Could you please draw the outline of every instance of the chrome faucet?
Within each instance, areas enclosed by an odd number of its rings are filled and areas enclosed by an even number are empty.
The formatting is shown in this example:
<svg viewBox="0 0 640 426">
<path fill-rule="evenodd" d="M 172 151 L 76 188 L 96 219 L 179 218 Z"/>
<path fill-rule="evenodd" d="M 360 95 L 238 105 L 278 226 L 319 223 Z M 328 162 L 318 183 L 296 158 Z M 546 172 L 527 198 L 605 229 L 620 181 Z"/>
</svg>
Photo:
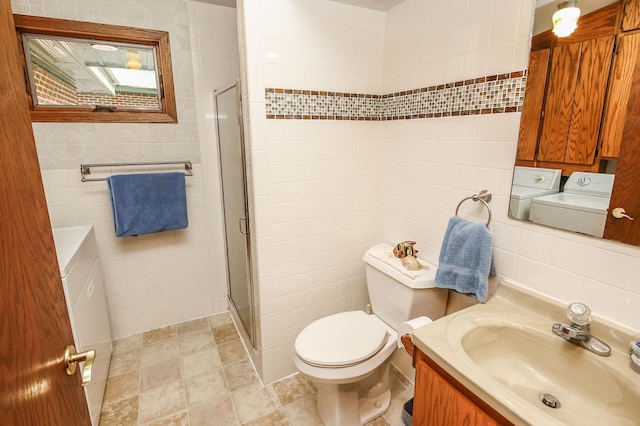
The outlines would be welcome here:
<svg viewBox="0 0 640 426">
<path fill-rule="evenodd" d="M 567 318 L 571 321 L 570 325 L 562 323 L 557 323 L 552 326 L 552 331 L 557 335 L 572 343 L 582 347 L 600 356 L 611 356 L 611 347 L 590 333 L 591 312 L 589 307 L 581 303 L 572 303 L 567 308 Z"/>
</svg>

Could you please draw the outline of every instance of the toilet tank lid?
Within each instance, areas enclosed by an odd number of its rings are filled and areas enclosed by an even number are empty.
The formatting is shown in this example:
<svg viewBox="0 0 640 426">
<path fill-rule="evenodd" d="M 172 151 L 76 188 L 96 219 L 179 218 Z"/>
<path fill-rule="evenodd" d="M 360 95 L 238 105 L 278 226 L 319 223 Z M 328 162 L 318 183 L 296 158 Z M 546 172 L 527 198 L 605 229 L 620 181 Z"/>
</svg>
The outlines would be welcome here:
<svg viewBox="0 0 640 426">
<path fill-rule="evenodd" d="M 417 271 L 410 271 L 403 268 L 401 263 L 393 254 L 393 246 L 386 243 L 379 243 L 368 249 L 363 258 L 367 264 L 398 281 L 411 288 L 418 289 L 435 288 L 435 278 L 437 267 L 430 263 L 420 259 L 421 263 L 428 265 L 428 269 Z"/>
</svg>

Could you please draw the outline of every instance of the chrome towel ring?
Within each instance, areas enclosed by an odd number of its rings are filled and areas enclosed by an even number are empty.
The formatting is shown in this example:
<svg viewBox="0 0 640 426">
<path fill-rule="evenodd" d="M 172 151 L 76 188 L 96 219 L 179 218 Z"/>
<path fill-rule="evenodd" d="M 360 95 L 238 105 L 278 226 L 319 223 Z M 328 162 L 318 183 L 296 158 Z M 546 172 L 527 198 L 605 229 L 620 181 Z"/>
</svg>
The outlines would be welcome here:
<svg viewBox="0 0 640 426">
<path fill-rule="evenodd" d="M 486 225 L 488 227 L 491 221 L 492 214 L 488 203 L 492 200 L 492 195 L 488 190 L 483 190 L 476 194 L 465 198 L 460 201 L 457 206 L 455 211 L 455 215 L 458 215 L 459 208 L 464 202 L 468 200 L 479 201 L 483 203 L 487 210 L 488 214 L 488 219 Z"/>
</svg>

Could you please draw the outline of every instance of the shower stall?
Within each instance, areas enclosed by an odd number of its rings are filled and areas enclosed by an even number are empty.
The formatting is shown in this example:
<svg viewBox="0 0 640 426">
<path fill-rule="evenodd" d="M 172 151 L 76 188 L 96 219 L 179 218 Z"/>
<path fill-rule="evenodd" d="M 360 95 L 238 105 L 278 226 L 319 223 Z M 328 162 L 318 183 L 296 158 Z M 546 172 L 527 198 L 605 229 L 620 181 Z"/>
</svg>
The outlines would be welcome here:
<svg viewBox="0 0 640 426">
<path fill-rule="evenodd" d="M 237 80 L 233 85 L 216 91 L 214 95 L 217 123 L 221 185 L 223 206 L 229 303 L 235 318 L 239 318 L 241 325 L 246 332 L 253 348 L 256 348 L 255 338 L 254 297 L 251 268 L 251 249 L 247 184 L 246 161 L 243 130 L 241 95 L 239 83 Z"/>
</svg>

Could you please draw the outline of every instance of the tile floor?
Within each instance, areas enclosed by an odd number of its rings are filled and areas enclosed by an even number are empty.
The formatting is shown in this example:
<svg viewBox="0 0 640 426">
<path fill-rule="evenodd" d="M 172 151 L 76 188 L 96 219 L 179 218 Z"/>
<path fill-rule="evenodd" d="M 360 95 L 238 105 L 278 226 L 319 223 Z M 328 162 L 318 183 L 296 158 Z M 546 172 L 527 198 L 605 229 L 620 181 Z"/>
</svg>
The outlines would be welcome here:
<svg viewBox="0 0 640 426">
<path fill-rule="evenodd" d="M 266 386 L 262 385 L 254 370 L 229 314 L 225 313 L 155 330 L 115 341 L 99 426 L 144 426 L 259 425 L 279 426 L 283 425 L 304 426 L 323 425 L 316 410 L 316 392 L 314 386 L 297 374 Z M 391 376 L 392 405 L 385 415 L 369 423 L 370 426 L 399 425 L 403 403 L 413 396 L 413 384 L 392 366 Z"/>
</svg>

